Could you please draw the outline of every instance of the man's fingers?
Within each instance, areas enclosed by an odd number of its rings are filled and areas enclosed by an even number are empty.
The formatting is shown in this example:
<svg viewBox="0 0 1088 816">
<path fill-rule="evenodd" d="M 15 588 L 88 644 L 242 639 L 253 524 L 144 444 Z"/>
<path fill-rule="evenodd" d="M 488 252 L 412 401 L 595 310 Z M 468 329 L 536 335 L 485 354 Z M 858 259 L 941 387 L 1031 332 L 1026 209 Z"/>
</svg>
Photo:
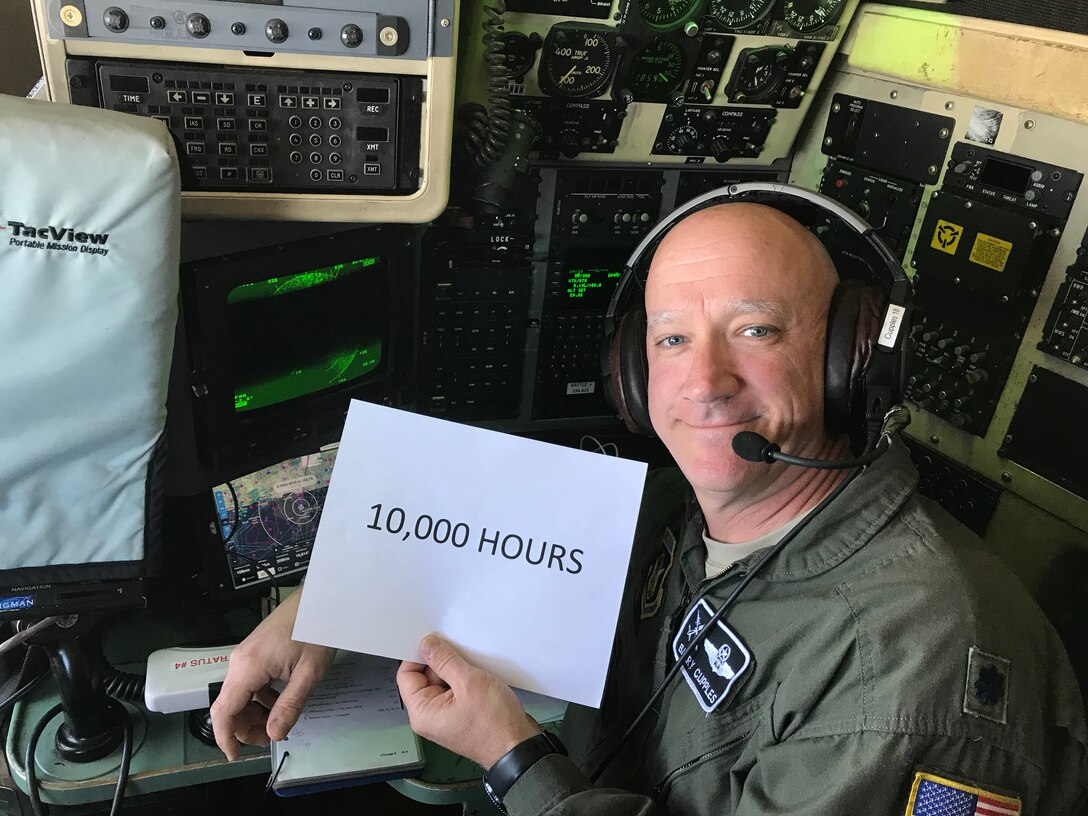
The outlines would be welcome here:
<svg viewBox="0 0 1088 816">
<path fill-rule="evenodd" d="M 425 672 L 425 665 L 408 661 L 404 661 L 398 669 L 396 677 L 399 692 L 407 707 L 419 692 L 429 685 Z"/>
<path fill-rule="evenodd" d="M 254 699 L 267 710 L 271 710 L 274 706 L 278 699 L 279 695 L 271 686 L 265 686 L 255 692 Z"/>
<path fill-rule="evenodd" d="M 437 677 L 450 686 L 456 686 L 472 668 L 448 641 L 435 634 L 429 634 L 422 639 L 419 650 L 430 668 Z"/>
<path fill-rule="evenodd" d="M 287 684 L 273 704 L 268 716 L 267 733 L 269 738 L 279 740 L 285 738 L 298 719 L 311 689 L 324 671 L 308 661 L 300 661 L 293 671 Z"/>
<path fill-rule="evenodd" d="M 244 676 L 241 672 L 232 677 L 228 669 L 228 674 L 217 698 L 210 709 L 216 743 L 229 760 L 237 759 L 241 746 L 235 736 L 237 729 L 237 718 L 250 702 L 255 691 L 264 685 L 264 681 L 256 682 L 254 678 Z"/>
</svg>

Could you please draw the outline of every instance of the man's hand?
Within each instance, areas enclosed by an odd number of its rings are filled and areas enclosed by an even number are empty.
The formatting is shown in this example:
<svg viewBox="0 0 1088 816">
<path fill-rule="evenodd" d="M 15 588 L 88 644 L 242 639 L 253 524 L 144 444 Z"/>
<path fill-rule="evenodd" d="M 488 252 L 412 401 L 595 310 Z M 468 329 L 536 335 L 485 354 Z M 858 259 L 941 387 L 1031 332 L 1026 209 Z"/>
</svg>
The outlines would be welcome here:
<svg viewBox="0 0 1088 816">
<path fill-rule="evenodd" d="M 428 665 L 404 661 L 397 673 L 398 686 L 413 729 L 417 734 L 472 760 L 487 769 L 517 744 L 541 732 L 540 726 L 526 714 L 521 703 L 509 687 L 492 674 L 465 661 L 449 642 L 436 635 L 428 635 L 421 641 L 420 652 Z"/>
<path fill-rule="evenodd" d="M 268 745 L 269 739 L 283 739 L 297 720 L 311 688 L 324 675 L 335 655 L 335 649 L 292 641 L 291 637 L 301 593 L 296 591 L 278 607 L 232 652 L 224 684 L 211 710 L 214 733 L 217 744 L 230 761 L 237 759 L 242 744 Z M 288 684 L 277 697 L 269 684 L 276 677 Z"/>
</svg>

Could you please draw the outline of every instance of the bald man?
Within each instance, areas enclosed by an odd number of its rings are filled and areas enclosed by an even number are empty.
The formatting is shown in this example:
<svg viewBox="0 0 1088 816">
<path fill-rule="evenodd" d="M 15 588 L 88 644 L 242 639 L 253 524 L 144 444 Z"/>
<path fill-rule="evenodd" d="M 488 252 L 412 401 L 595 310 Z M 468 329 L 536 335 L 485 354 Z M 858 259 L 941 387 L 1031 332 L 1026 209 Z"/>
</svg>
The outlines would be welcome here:
<svg viewBox="0 0 1088 816">
<path fill-rule="evenodd" d="M 645 496 L 602 710 L 571 707 L 562 732 L 570 754 L 526 716 L 509 688 L 492 675 L 465 662 L 445 640 L 431 635 L 420 646 L 427 665 L 405 662 L 397 677 L 415 731 L 481 764 L 496 802 L 512 814 L 780 814 L 1067 813 L 1088 795 L 1088 740 L 1076 681 L 1056 635 L 1013 576 L 978 549 L 972 535 L 915 492 L 917 477 L 900 442 L 859 475 L 747 462 L 731 453 L 731 438 L 741 430 L 757 431 L 796 455 L 832 459 L 849 455 L 847 437 L 828 432 L 824 420 L 823 376 L 827 314 L 837 276 L 822 246 L 800 225 L 773 208 L 735 202 L 699 211 L 675 225 L 654 254 L 646 286 L 650 421 L 681 469 L 652 474 Z M 797 525 L 800 531 L 748 584 L 722 622 L 698 637 L 706 621 L 736 591 L 754 565 Z M 630 737 L 620 737 L 677 661 L 680 671 Z M 833 502 L 801 525 L 809 511 L 833 496 Z"/>
</svg>

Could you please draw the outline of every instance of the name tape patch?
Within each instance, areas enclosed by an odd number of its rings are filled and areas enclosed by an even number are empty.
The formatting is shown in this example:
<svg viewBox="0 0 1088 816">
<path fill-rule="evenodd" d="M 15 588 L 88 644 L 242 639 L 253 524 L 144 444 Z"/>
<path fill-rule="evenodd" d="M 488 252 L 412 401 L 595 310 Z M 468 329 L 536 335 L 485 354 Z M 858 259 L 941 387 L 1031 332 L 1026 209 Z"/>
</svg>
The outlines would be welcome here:
<svg viewBox="0 0 1088 816">
<path fill-rule="evenodd" d="M 738 679 L 752 667 L 752 657 L 746 646 L 732 630 L 720 621 L 699 639 L 698 635 L 715 612 L 705 599 L 701 599 L 687 613 L 672 644 L 674 657 L 681 665 L 680 670 L 703 710 L 709 714 L 723 702 Z"/>
</svg>

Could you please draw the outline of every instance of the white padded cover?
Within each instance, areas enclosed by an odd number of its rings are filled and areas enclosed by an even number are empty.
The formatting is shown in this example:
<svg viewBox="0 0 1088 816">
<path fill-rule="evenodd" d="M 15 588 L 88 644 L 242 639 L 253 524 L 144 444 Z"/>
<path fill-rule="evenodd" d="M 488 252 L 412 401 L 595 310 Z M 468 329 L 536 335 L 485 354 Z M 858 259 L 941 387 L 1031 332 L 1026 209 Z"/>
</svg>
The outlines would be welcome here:
<svg viewBox="0 0 1088 816">
<path fill-rule="evenodd" d="M 154 452 L 164 427 L 167 379 L 177 313 L 180 190 L 176 153 L 166 128 L 157 121 L 109 111 L 0 95 L 0 585 L 36 580 L 132 577 L 145 555 L 145 528 Z M 91 569 L 65 570 L 68 565 L 92 564 Z"/>
</svg>

